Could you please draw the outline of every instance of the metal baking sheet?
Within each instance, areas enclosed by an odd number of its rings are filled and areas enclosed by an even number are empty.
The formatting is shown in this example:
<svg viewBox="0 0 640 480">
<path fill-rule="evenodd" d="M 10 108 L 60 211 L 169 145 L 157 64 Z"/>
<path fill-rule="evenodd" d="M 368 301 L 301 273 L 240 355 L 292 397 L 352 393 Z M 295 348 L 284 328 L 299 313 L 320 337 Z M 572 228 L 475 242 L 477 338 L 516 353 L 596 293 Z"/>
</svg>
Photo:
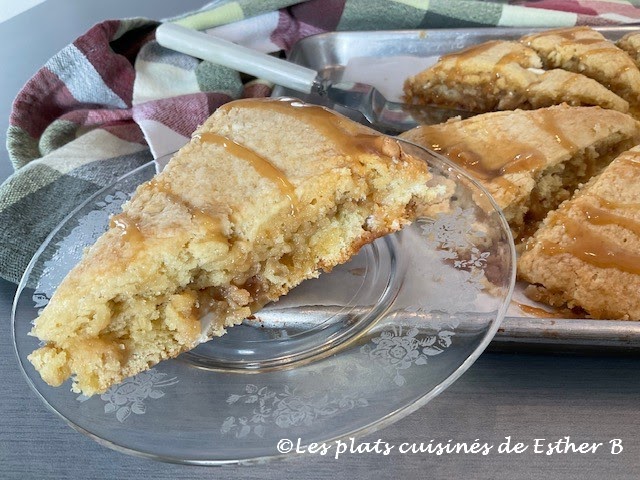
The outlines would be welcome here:
<svg viewBox="0 0 640 480">
<path fill-rule="evenodd" d="M 483 28 L 479 29 L 451 29 L 353 32 L 336 32 L 321 34 L 306 38 L 296 44 L 289 55 L 289 60 L 317 70 L 323 78 L 339 82 L 350 60 L 371 57 L 382 59 L 401 56 L 430 57 L 441 55 L 493 39 L 516 39 L 525 34 L 546 29 Z M 597 320 L 574 318 L 544 318 L 520 316 L 509 312 L 490 347 L 494 350 L 539 350 L 556 352 L 640 353 L 640 322 Z M 332 107 L 357 121 L 367 122 L 360 114 L 328 103 L 320 97 L 313 95 L 306 95 L 276 86 L 273 96 L 293 96 L 309 102 Z M 638 31 L 639 26 L 595 28 L 612 40 L 616 40 L 631 31 Z"/>
</svg>

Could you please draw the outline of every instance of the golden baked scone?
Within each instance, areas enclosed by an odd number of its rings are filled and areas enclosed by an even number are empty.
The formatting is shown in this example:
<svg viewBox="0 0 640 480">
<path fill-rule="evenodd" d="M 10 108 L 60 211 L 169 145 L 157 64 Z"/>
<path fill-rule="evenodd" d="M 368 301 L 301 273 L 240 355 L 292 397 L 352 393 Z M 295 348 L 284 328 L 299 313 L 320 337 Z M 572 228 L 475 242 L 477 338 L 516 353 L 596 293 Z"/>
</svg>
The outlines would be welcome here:
<svg viewBox="0 0 640 480">
<path fill-rule="evenodd" d="M 560 307 L 581 308 L 593 318 L 604 319 L 640 320 L 640 181 L 640 147 L 635 147 L 619 156 L 597 177 L 587 184 L 571 199 L 549 214 L 543 225 L 529 241 L 518 263 L 518 274 L 521 279 L 531 284 L 524 292 L 533 299 Z"/>
<path fill-rule="evenodd" d="M 597 81 L 627 101 L 632 106 L 637 106 L 640 102 L 640 71 L 628 54 L 619 48 L 600 33 L 588 27 L 573 27 L 569 28 L 551 30 L 525 36 L 521 38 L 520 42 L 534 50 L 542 57 L 543 68 L 548 69 L 557 68 L 582 74 Z"/>
<path fill-rule="evenodd" d="M 526 236 L 547 213 L 569 197 L 577 187 L 603 168 L 617 155 L 640 142 L 640 123 L 626 114 L 597 107 L 575 107 L 560 105 L 536 110 L 522 110 L 486 113 L 462 120 L 453 120 L 443 124 L 417 127 L 400 135 L 400 137 L 441 153 L 465 169 L 485 186 L 502 209 L 515 237 Z"/>
<path fill-rule="evenodd" d="M 527 100 L 522 107 L 536 109 L 564 103 L 573 106 L 599 106 L 603 108 L 616 110 L 625 113 L 629 111 L 629 103 L 594 80 L 587 78 L 582 75 L 559 69 L 553 69 L 539 73 L 538 79 L 529 86 L 527 92 Z"/>
<path fill-rule="evenodd" d="M 108 230 L 61 283 L 47 307 L 36 320 L 32 333 L 46 343 L 28 357 L 47 383 L 58 386 L 72 375 L 74 390 L 89 395 L 105 391 L 112 384 L 223 333 L 268 302 L 273 301 L 303 281 L 348 260 L 360 247 L 380 236 L 396 231 L 412 221 L 417 204 L 441 201 L 439 188 L 425 185 L 430 177 L 425 163 L 406 154 L 398 142 L 328 110 L 292 100 L 255 99 L 232 102 L 218 109 L 195 133 L 191 141 L 177 153 L 162 173 L 139 187 L 133 197 L 113 219 Z"/>
<path fill-rule="evenodd" d="M 521 103 L 521 99 L 510 92 L 522 92 L 530 85 L 533 74 L 526 68 L 541 68 L 541 61 L 534 51 L 514 42 L 495 40 L 467 48 L 461 51 L 442 56 L 434 65 L 419 73 L 406 79 L 404 86 L 406 103 L 460 106 L 479 112 L 513 108 Z"/>
<path fill-rule="evenodd" d="M 640 32 L 630 32 L 624 36 L 616 42 L 616 46 L 625 51 L 632 59 L 635 62 L 636 66 L 640 67 Z"/>
<path fill-rule="evenodd" d="M 437 105 L 465 109 L 474 112 L 486 112 L 500 110 L 541 108 L 562 103 L 578 106 L 600 106 L 626 112 L 629 107 L 628 102 L 595 81 L 579 74 L 557 70 L 541 71 L 542 61 L 535 51 L 517 42 L 494 40 L 470 47 L 464 50 L 441 57 L 435 65 L 407 79 L 404 84 L 405 102 L 420 105 Z"/>
</svg>

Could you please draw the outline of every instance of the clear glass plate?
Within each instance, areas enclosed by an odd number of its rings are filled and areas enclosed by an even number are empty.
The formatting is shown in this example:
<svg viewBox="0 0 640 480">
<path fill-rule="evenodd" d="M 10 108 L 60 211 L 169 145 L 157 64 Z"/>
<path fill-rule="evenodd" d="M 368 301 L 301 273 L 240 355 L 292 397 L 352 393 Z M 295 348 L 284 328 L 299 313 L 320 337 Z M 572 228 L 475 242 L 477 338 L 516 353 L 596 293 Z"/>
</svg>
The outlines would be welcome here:
<svg viewBox="0 0 640 480">
<path fill-rule="evenodd" d="M 421 218 L 402 232 L 379 239 L 362 250 L 352 261 L 305 283 L 225 335 L 110 388 L 107 393 L 88 398 L 71 393 L 69 383 L 57 388 L 46 385 L 25 357 L 40 345 L 29 333 L 32 323 L 66 273 L 78 262 L 84 247 L 91 244 L 107 228 L 110 215 L 117 213 L 138 185 L 155 175 L 154 163 L 136 169 L 85 202 L 55 230 L 34 257 L 18 289 L 12 317 L 16 351 L 27 380 L 44 402 L 76 429 L 117 450 L 168 461 L 199 464 L 248 463 L 286 454 L 286 438 L 303 446 L 313 442 L 336 446 L 334 440 L 372 432 L 397 420 L 426 404 L 468 369 L 494 336 L 508 306 L 515 278 L 515 254 L 508 225 L 489 195 L 473 180 L 443 158 L 408 143 L 404 147 L 430 164 L 435 184 L 447 184 L 456 188 L 451 212 Z"/>
</svg>

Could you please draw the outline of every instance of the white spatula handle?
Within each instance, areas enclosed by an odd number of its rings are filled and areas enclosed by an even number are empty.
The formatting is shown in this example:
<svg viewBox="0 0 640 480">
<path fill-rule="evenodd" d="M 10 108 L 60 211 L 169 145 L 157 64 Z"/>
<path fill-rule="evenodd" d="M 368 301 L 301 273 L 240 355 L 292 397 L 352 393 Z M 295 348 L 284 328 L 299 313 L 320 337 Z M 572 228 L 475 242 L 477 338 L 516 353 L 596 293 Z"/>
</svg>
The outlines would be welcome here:
<svg viewBox="0 0 640 480">
<path fill-rule="evenodd" d="M 156 29 L 156 39 L 160 45 L 170 49 L 231 68 L 238 71 L 258 77 L 299 92 L 308 93 L 318 87 L 317 72 L 313 70 L 233 43 L 207 34 L 170 23 L 164 23 Z"/>
</svg>

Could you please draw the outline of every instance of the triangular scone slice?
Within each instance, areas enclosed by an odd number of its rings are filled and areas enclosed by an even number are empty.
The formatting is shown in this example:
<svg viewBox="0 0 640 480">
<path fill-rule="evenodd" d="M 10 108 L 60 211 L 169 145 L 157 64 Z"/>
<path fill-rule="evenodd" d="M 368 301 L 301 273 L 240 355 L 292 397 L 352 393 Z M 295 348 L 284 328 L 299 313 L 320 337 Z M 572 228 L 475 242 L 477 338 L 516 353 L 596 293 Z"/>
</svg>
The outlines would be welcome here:
<svg viewBox="0 0 640 480">
<path fill-rule="evenodd" d="M 594 80 L 579 74 L 559 69 L 552 69 L 538 74 L 538 78 L 528 87 L 526 102 L 519 108 L 541 108 L 564 103 L 573 106 L 599 106 L 603 108 L 616 110 L 622 112 L 629 112 L 629 103 Z"/>
<path fill-rule="evenodd" d="M 46 382 L 57 386 L 73 375 L 73 389 L 88 395 L 105 391 L 109 386 L 156 363 L 190 349 L 227 329 L 305 280 L 348 260 L 366 243 L 403 227 L 413 219 L 417 205 L 442 201 L 440 187 L 427 187 L 430 176 L 426 163 L 403 152 L 400 143 L 326 109 L 293 101 L 261 100 L 240 100 L 221 107 L 196 133 L 191 142 L 180 150 L 158 177 L 140 186 L 121 214 L 114 216 L 111 226 L 61 284 L 36 322 L 32 332 L 47 344 L 28 357 Z"/>
<path fill-rule="evenodd" d="M 525 36 L 520 39 L 521 43 L 534 50 L 542 57 L 543 68 L 548 69 L 558 68 L 582 74 L 597 81 L 627 101 L 632 107 L 640 104 L 640 71 L 628 54 L 619 48 L 600 33 L 588 27 L 575 27 L 571 28 L 551 30 Z"/>
<path fill-rule="evenodd" d="M 632 59 L 635 62 L 636 66 L 640 68 L 640 32 L 631 32 L 625 35 L 616 42 L 616 46 L 625 51 Z"/>
<path fill-rule="evenodd" d="M 511 108 L 521 103 L 520 92 L 524 92 L 531 82 L 532 73 L 525 69 L 530 68 L 541 68 L 541 61 L 534 51 L 514 42 L 500 41 L 496 40 L 473 46 L 461 51 L 442 56 L 436 64 L 405 80 L 404 91 L 407 103 L 446 105 L 465 108 L 471 111 L 481 112 Z"/>
<path fill-rule="evenodd" d="M 558 307 L 580 308 L 594 318 L 603 319 L 640 320 L 640 181 L 640 146 L 618 156 L 606 169 L 555 211 L 550 212 L 543 225 L 527 243 L 518 263 L 518 274 L 521 279 L 531 284 L 524 292 L 533 299 Z"/>
<path fill-rule="evenodd" d="M 435 65 L 407 79 L 404 85 L 406 103 L 422 105 L 438 105 L 464 109 L 474 112 L 484 112 L 500 110 L 540 108 L 563 103 L 574 105 L 600 106 L 626 112 L 629 107 L 627 102 L 597 82 L 582 75 L 569 72 L 541 70 L 542 62 L 534 51 L 516 42 L 502 41 L 491 41 L 457 52 L 443 56 Z"/>
<path fill-rule="evenodd" d="M 521 110 L 488 113 L 457 121 L 450 121 L 444 124 L 418 127 L 402 134 L 401 138 L 409 140 L 445 155 L 478 179 L 489 191 L 503 210 L 516 238 L 526 236 L 547 213 L 569 197 L 577 187 L 602 169 L 619 153 L 632 147 L 640 141 L 640 123 L 626 114 L 597 107 L 574 107 L 560 105 L 532 111 Z"/>
</svg>

